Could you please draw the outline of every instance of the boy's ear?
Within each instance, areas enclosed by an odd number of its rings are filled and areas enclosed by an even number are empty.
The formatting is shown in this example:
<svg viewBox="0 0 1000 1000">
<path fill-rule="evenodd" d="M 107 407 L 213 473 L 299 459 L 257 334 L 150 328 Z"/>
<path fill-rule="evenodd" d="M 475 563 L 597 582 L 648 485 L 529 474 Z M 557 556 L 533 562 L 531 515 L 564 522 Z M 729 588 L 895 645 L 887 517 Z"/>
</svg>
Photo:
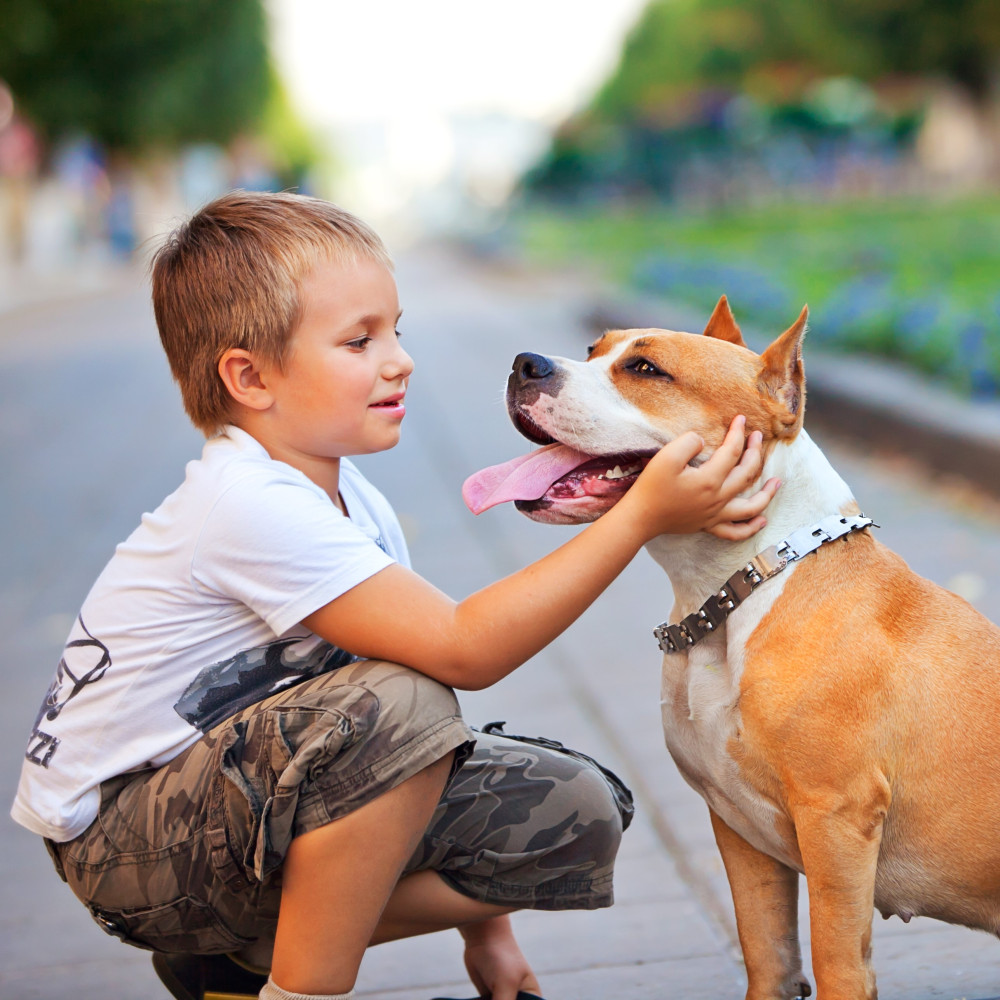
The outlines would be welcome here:
<svg viewBox="0 0 1000 1000">
<path fill-rule="evenodd" d="M 269 408 L 273 402 L 273 397 L 266 385 L 259 365 L 251 353 L 241 348 L 231 348 L 224 353 L 218 363 L 218 373 L 228 392 L 235 402 L 254 410 L 262 411 Z"/>
</svg>

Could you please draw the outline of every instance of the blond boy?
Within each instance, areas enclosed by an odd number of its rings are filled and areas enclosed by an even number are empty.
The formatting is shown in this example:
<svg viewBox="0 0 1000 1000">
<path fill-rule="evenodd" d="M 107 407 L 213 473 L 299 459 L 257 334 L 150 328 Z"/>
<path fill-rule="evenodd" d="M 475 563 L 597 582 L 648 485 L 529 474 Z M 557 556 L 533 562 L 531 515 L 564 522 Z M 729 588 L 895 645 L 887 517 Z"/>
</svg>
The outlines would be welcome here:
<svg viewBox="0 0 1000 1000">
<path fill-rule="evenodd" d="M 347 457 L 391 449 L 399 439 L 412 363 L 398 341 L 399 304 L 389 258 L 379 238 L 359 220 L 327 203 L 293 195 L 232 193 L 205 207 L 168 239 L 153 263 L 153 299 L 160 335 L 189 415 L 209 440 L 180 487 L 119 546 L 82 607 L 29 741 L 13 816 L 44 837 L 59 871 L 106 931 L 154 952 L 156 971 L 176 998 L 199 1000 L 208 992 L 259 993 L 265 999 L 349 997 L 366 947 L 383 941 L 457 926 L 466 941 L 466 967 L 480 994 L 501 1000 L 539 992 L 539 984 L 514 940 L 507 914 L 524 906 L 550 909 L 610 906 L 613 862 L 622 827 L 612 790 L 598 769 L 561 755 L 468 730 L 451 690 L 488 687 L 534 655 L 576 619 L 650 538 L 661 533 L 706 530 L 737 539 L 758 530 L 775 482 L 747 500 L 736 497 L 758 474 L 761 444 L 737 420 L 717 455 L 697 469 L 688 465 L 702 444 L 691 434 L 665 446 L 614 509 L 550 555 L 456 604 L 412 571 L 395 514 Z"/>
</svg>

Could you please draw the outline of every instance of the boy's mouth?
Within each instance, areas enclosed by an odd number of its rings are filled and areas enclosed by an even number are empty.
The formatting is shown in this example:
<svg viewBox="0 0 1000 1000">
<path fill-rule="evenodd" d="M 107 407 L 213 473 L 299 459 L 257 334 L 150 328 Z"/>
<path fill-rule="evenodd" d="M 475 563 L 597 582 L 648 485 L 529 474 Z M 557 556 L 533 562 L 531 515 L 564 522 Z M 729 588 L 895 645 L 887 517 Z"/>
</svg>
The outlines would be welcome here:
<svg viewBox="0 0 1000 1000">
<path fill-rule="evenodd" d="M 401 406 L 405 395 L 404 393 L 398 393 L 385 399 L 369 405 L 376 408 L 393 408 Z"/>
</svg>

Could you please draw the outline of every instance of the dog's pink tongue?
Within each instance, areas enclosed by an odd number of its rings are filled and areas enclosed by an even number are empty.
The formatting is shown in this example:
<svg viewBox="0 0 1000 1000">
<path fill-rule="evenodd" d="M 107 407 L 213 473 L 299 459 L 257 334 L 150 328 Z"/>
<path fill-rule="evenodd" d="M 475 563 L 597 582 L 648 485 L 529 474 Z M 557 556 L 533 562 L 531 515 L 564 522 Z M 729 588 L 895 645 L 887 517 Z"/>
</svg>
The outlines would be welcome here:
<svg viewBox="0 0 1000 1000">
<path fill-rule="evenodd" d="M 588 460 L 590 456 L 559 444 L 551 444 L 508 462 L 486 468 L 468 478 L 462 488 L 463 497 L 470 510 L 476 514 L 504 502 L 519 500 L 534 500 L 540 498 L 554 482 Z"/>
</svg>

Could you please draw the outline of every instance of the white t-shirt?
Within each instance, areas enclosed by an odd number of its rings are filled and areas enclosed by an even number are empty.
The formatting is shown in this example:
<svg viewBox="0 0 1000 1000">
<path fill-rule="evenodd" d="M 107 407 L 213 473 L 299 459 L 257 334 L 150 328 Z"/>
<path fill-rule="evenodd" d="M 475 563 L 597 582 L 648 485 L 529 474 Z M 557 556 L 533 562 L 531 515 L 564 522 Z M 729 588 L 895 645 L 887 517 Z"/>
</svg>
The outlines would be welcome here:
<svg viewBox="0 0 1000 1000">
<path fill-rule="evenodd" d="M 348 460 L 341 460 L 340 492 L 350 517 L 345 517 L 322 489 L 295 468 L 271 459 L 258 441 L 236 427 L 227 427 L 223 435 L 207 440 L 201 459 L 188 464 L 184 482 L 118 547 L 85 600 L 35 724 L 26 753 L 12 815 L 16 822 L 59 843 L 77 837 L 97 816 L 101 782 L 121 773 L 166 763 L 226 717 L 288 686 L 351 661 L 353 657 L 305 629 L 302 619 L 395 561 L 409 565 L 405 542 L 393 509 Z"/>
</svg>

